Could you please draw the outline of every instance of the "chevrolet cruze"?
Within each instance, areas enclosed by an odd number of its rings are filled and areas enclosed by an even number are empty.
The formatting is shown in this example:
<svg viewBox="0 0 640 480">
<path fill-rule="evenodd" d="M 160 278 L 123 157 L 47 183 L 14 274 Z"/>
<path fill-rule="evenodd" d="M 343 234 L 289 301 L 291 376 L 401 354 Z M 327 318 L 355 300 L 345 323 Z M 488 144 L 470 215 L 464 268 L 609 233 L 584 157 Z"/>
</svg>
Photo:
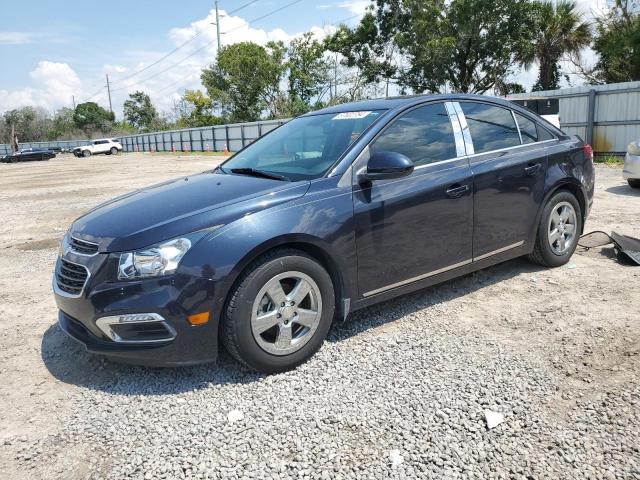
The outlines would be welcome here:
<svg viewBox="0 0 640 480">
<path fill-rule="evenodd" d="M 214 170 L 180 178 L 134 192 L 104 203 L 76 220 L 62 241 L 53 281 L 61 329 L 92 352 L 128 362 L 168 366 L 214 361 L 221 343 L 233 357 L 250 367 L 267 373 L 291 369 L 311 357 L 321 346 L 332 322 L 358 309 L 522 255 L 545 267 L 564 265 L 574 252 L 594 195 L 594 171 L 591 148 L 578 137 L 568 135 L 526 109 L 500 99 L 467 95 L 434 95 L 373 100 L 335 106 L 298 117 L 246 147 Z"/>
</svg>

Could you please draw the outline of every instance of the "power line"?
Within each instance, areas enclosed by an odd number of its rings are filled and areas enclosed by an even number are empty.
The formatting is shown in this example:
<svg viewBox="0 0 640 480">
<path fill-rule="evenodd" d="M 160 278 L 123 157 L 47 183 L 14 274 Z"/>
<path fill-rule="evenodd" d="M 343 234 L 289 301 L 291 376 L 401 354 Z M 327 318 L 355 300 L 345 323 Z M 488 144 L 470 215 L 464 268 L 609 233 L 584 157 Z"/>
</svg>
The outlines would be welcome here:
<svg viewBox="0 0 640 480">
<path fill-rule="evenodd" d="M 159 71 L 152 75 L 141 80 L 137 81 L 132 85 L 123 86 L 116 89 L 112 89 L 112 91 L 118 91 L 127 89 L 134 86 L 138 86 L 148 81 L 169 70 L 180 64 L 186 60 L 192 57 L 201 51 L 211 46 L 209 45 L 210 44 L 206 44 L 201 47 L 197 49 L 187 56 L 175 63 L 170 65 L 162 70 Z"/>
<path fill-rule="evenodd" d="M 259 0 L 252 0 L 241 6 L 231 11 L 227 12 L 227 15 L 230 15 L 239 11 L 243 9 L 252 4 L 256 3 Z"/>
<path fill-rule="evenodd" d="M 113 84 L 118 84 L 123 82 L 139 74 L 156 65 L 176 52 L 195 39 L 201 35 L 205 30 L 201 30 L 181 44 L 176 47 L 172 50 L 157 60 L 152 63 L 133 73 L 112 83 Z"/>
<path fill-rule="evenodd" d="M 281 11 L 296 4 L 304 0 L 295 0 L 281 7 L 259 17 L 253 19 L 247 22 L 247 25 L 250 25 L 265 18 Z M 241 28 L 247 26 L 243 24 L 239 26 L 222 33 L 224 34 L 232 32 Z"/>
</svg>

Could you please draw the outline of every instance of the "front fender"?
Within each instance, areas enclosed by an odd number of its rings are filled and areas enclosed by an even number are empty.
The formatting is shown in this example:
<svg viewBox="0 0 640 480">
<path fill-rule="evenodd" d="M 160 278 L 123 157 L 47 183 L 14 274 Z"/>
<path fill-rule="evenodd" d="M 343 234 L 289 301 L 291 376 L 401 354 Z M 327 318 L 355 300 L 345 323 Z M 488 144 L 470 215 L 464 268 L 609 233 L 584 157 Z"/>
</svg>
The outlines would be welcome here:
<svg viewBox="0 0 640 480">
<path fill-rule="evenodd" d="M 181 270 L 197 276 L 204 275 L 211 279 L 215 289 L 215 304 L 211 309 L 218 315 L 222 315 L 222 310 L 230 290 L 238 278 L 251 262 L 266 252 L 278 247 L 293 246 L 323 257 L 329 262 L 329 269 L 340 284 L 336 286 L 343 298 L 355 298 L 357 290 L 356 259 L 351 186 L 337 188 L 337 178 L 315 180 L 307 194 L 291 202 L 246 215 L 207 236 L 199 242 L 181 264 Z"/>
</svg>

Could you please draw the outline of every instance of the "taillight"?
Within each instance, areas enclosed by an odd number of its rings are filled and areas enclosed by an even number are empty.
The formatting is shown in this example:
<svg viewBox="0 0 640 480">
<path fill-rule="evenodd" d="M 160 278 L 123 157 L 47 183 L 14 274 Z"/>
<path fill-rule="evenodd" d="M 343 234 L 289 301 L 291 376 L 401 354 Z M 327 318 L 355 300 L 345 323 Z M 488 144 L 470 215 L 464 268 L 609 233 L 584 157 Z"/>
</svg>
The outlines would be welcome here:
<svg viewBox="0 0 640 480">
<path fill-rule="evenodd" d="M 583 148 L 584 152 L 591 161 L 593 162 L 594 155 L 593 153 L 593 149 L 590 144 L 585 144 Z"/>
</svg>

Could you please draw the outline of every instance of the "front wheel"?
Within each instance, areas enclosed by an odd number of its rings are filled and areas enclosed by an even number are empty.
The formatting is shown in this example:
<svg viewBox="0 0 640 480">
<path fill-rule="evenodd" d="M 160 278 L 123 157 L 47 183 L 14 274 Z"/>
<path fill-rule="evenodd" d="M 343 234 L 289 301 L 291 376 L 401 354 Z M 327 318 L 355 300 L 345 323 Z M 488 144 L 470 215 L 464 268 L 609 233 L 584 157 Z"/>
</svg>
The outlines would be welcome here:
<svg viewBox="0 0 640 480">
<path fill-rule="evenodd" d="M 88 157 L 91 156 L 91 151 L 87 150 L 83 150 L 82 152 L 82 156 L 84 157 Z"/>
<path fill-rule="evenodd" d="M 222 332 L 222 341 L 231 355 L 254 370 L 270 373 L 285 371 L 294 368 L 307 360 L 320 348 L 329 330 L 335 312 L 335 298 L 334 289 L 329 273 L 315 260 L 298 250 L 280 250 L 262 257 L 249 267 L 233 290 L 223 319 Z"/>
<path fill-rule="evenodd" d="M 116 147 L 112 147 L 110 150 L 110 154 L 113 155 L 119 154 L 118 153 L 118 149 Z"/>
<path fill-rule="evenodd" d="M 640 188 L 640 179 L 628 179 L 628 183 L 630 187 L 635 188 Z"/>
<path fill-rule="evenodd" d="M 582 228 L 582 217 L 579 203 L 574 195 L 567 191 L 560 191 L 553 196 L 544 207 L 536 235 L 536 242 L 533 252 L 527 257 L 533 262 L 546 267 L 557 267 L 567 263 L 575 251 Z"/>
</svg>

